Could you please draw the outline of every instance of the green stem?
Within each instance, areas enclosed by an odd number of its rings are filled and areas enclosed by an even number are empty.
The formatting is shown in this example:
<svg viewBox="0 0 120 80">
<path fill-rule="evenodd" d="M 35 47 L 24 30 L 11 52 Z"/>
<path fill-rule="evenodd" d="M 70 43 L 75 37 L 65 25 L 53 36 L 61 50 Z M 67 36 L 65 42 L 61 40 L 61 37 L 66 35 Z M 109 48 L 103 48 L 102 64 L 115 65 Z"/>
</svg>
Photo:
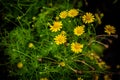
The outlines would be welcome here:
<svg viewBox="0 0 120 80">
<path fill-rule="evenodd" d="M 5 18 L 5 19 L 12 23 L 16 26 L 18 26 L 18 25 L 6 17 Z"/>
<path fill-rule="evenodd" d="M 106 48 L 110 47 L 108 45 L 101 42 L 99 41 L 93 40 L 91 41 L 90 41 L 88 45 L 90 45 L 95 42 L 102 45 Z"/>
<path fill-rule="evenodd" d="M 34 58 L 28 55 L 23 53 L 23 52 L 13 49 L 13 51 L 15 51 L 24 55 L 25 56 L 29 57 L 30 59 L 35 60 Z"/>
<path fill-rule="evenodd" d="M 52 61 L 57 62 L 57 61 L 51 58 L 47 57 L 42 57 L 45 59 L 51 60 Z"/>
<path fill-rule="evenodd" d="M 103 37 L 111 37 L 118 38 L 118 35 L 97 35 L 96 38 Z"/>
<path fill-rule="evenodd" d="M 96 69 L 84 61 L 82 60 L 75 60 L 75 62 L 80 62 L 89 67 L 93 70 L 94 70 Z"/>
</svg>

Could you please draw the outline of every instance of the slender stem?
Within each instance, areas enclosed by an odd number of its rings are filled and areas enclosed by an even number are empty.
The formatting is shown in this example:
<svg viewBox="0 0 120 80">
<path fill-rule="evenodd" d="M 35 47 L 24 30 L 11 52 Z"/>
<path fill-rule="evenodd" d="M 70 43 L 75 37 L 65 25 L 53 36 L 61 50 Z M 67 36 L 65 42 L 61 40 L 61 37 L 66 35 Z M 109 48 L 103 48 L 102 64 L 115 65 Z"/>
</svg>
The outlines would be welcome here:
<svg viewBox="0 0 120 80">
<path fill-rule="evenodd" d="M 113 72 L 103 71 L 84 71 L 82 72 L 89 73 L 111 73 Z"/>
<path fill-rule="evenodd" d="M 5 18 L 5 19 L 12 23 L 16 26 L 18 26 L 18 25 L 6 17 Z"/>
<path fill-rule="evenodd" d="M 36 59 L 32 59 L 34 58 L 30 56 L 26 54 L 25 54 L 22 52 L 15 49 L 12 50 L 15 51 L 24 55 L 30 58 L 31 59 L 35 60 Z"/>
<path fill-rule="evenodd" d="M 21 27 L 23 27 L 23 26 L 19 19 L 18 20 L 18 21 Z"/>
<path fill-rule="evenodd" d="M 69 69 L 71 69 L 73 72 L 81 74 L 84 73 L 106 73 L 113 74 L 113 72 L 105 71 L 94 71 L 96 70 L 88 71 L 83 71 L 77 70 L 68 65 L 67 65 Z M 94 67 L 89 66 L 92 68 Z M 82 61 L 81 61 L 81 62 L 85 63 Z M 88 64 L 87 63 L 87 65 L 88 65 Z"/>
<path fill-rule="evenodd" d="M 111 37 L 109 36 L 116 38 L 118 38 L 118 35 L 98 35 L 95 37 Z"/>
<path fill-rule="evenodd" d="M 67 65 L 69 68 L 70 69 L 74 72 L 77 73 L 77 70 L 68 65 Z"/>
<path fill-rule="evenodd" d="M 97 42 L 97 43 L 102 45 L 106 48 L 110 47 L 108 45 L 101 42 L 99 41 L 93 40 L 91 41 L 90 42 L 88 45 L 91 45 L 92 43 Z"/>
<path fill-rule="evenodd" d="M 52 61 L 57 62 L 57 61 L 51 58 L 47 57 L 42 57 L 45 59 L 51 60 Z"/>
<path fill-rule="evenodd" d="M 101 42 L 97 41 L 94 41 L 102 45 L 106 48 L 109 48 L 109 46 Z"/>
<path fill-rule="evenodd" d="M 94 70 L 96 69 L 84 61 L 82 60 L 75 60 L 75 62 L 80 62 L 89 67 L 93 70 Z"/>
</svg>

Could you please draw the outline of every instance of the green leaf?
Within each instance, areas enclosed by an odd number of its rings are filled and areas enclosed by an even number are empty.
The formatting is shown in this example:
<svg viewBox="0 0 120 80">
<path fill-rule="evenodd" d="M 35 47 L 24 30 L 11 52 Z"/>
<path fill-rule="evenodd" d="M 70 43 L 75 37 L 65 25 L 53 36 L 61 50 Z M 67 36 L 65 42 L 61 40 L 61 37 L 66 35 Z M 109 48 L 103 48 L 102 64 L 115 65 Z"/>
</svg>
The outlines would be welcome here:
<svg viewBox="0 0 120 80">
<path fill-rule="evenodd" d="M 103 56 L 103 52 L 105 49 L 106 48 L 102 45 L 97 43 L 92 43 L 91 46 L 90 46 L 92 50 L 96 52 L 99 56 Z"/>
</svg>

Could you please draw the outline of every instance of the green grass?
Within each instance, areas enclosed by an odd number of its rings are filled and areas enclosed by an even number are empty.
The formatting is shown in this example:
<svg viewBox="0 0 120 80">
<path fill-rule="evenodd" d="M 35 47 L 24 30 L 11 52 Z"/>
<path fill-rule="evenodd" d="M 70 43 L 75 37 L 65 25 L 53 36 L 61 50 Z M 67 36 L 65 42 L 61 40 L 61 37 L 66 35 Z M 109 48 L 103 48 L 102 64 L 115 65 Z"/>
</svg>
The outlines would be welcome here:
<svg viewBox="0 0 120 80">
<path fill-rule="evenodd" d="M 9 6 L 11 6 L 10 10 L 8 14 L 6 14 L 6 19 L 11 22 L 15 24 L 16 28 L 15 28 L 9 33 L 6 34 L 8 35 L 2 38 L 3 39 L 2 44 L 3 44 L 7 47 L 5 51 L 8 56 L 9 54 L 9 65 L 8 67 L 10 76 L 17 76 L 19 80 L 40 80 L 40 78 L 48 78 L 48 80 L 78 80 L 76 79 L 80 77 L 86 80 L 93 80 L 95 76 L 96 75 L 105 74 L 106 72 L 106 64 L 104 64 L 102 68 L 98 66 L 99 62 L 98 59 L 101 59 L 100 58 L 96 58 L 96 55 L 89 55 L 92 53 L 97 53 L 96 49 L 100 52 L 99 56 L 97 54 L 97 57 L 98 57 L 102 55 L 102 51 L 104 47 L 105 46 L 99 47 L 94 45 L 93 44 L 91 48 L 91 44 L 95 43 L 96 44 L 100 44 L 96 42 L 96 36 L 97 36 L 95 30 L 96 26 L 93 24 L 98 24 L 97 20 L 93 23 L 89 24 L 85 24 L 85 33 L 79 37 L 75 35 L 73 31 L 76 26 L 84 24 L 82 21 L 81 17 L 85 12 L 80 9 L 81 6 L 82 6 L 82 2 L 78 2 L 80 5 L 76 5 L 79 8 L 79 13 L 82 15 L 72 18 L 69 17 L 65 19 L 61 19 L 59 20 L 63 22 L 63 27 L 61 31 L 55 32 L 51 32 L 50 29 L 49 25 L 52 24 L 55 19 L 56 16 L 59 16 L 60 12 L 64 10 L 68 10 L 73 9 L 75 5 L 70 2 L 69 0 L 63 0 L 63 2 L 58 0 L 55 2 L 51 0 L 47 2 L 43 0 L 39 1 L 35 0 L 31 1 L 28 0 L 22 1 L 17 0 L 17 4 L 14 3 L 10 5 L 6 3 L 7 4 L 6 9 L 9 9 Z M 66 44 L 56 45 L 53 38 L 59 34 L 60 34 L 63 29 L 67 34 L 67 40 Z M 76 41 L 81 43 L 85 45 L 82 52 L 77 54 L 71 51 L 71 43 Z M 20 61 L 23 65 L 20 69 L 17 65 Z M 59 63 L 64 61 L 65 65 L 66 66 L 61 66 Z M 30 48 L 28 43 L 32 43 L 34 46 Z M 11 12 L 12 8 L 15 12 Z M 11 20 L 14 18 L 15 22 Z M 35 17 L 35 19 L 31 18 Z M 93 59 L 90 58 L 93 57 Z"/>
</svg>

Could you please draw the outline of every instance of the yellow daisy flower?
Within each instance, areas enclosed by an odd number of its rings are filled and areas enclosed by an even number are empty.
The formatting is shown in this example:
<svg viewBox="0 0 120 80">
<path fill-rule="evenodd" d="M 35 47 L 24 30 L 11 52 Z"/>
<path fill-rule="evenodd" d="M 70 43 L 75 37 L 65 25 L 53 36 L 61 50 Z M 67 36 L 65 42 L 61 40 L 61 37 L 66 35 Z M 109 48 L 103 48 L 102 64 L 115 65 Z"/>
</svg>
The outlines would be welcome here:
<svg viewBox="0 0 120 80">
<path fill-rule="evenodd" d="M 57 36 L 54 38 L 56 44 L 59 45 L 65 43 L 67 38 L 65 37 L 67 36 L 61 34 Z"/>
<path fill-rule="evenodd" d="M 74 41 L 71 45 L 71 50 L 76 53 L 82 52 L 83 44 L 82 44 L 75 42 L 74 44 Z"/>
<path fill-rule="evenodd" d="M 86 13 L 86 14 L 82 16 L 82 19 L 85 24 L 87 23 L 91 23 L 94 22 L 95 19 L 93 14 L 89 12 Z"/>
<path fill-rule="evenodd" d="M 109 35 L 117 33 L 116 32 L 116 31 L 115 27 L 110 25 L 106 25 L 104 29 L 105 29 L 105 32 Z"/>
<path fill-rule="evenodd" d="M 68 16 L 70 17 L 74 17 L 78 15 L 79 13 L 77 9 L 70 9 L 72 10 L 68 11 Z"/>
<path fill-rule="evenodd" d="M 65 62 L 60 62 L 59 65 L 63 67 L 65 66 Z"/>
<path fill-rule="evenodd" d="M 74 29 L 74 34 L 78 36 L 82 35 L 84 32 L 84 27 L 86 26 L 83 25 L 81 26 L 79 26 Z"/>
<path fill-rule="evenodd" d="M 54 21 L 53 24 L 53 26 L 50 26 L 50 30 L 53 32 L 55 32 L 59 31 L 62 27 L 62 22 L 60 21 Z"/>
<path fill-rule="evenodd" d="M 59 18 L 66 18 L 68 13 L 67 11 L 62 11 L 59 16 L 61 17 Z"/>
</svg>

